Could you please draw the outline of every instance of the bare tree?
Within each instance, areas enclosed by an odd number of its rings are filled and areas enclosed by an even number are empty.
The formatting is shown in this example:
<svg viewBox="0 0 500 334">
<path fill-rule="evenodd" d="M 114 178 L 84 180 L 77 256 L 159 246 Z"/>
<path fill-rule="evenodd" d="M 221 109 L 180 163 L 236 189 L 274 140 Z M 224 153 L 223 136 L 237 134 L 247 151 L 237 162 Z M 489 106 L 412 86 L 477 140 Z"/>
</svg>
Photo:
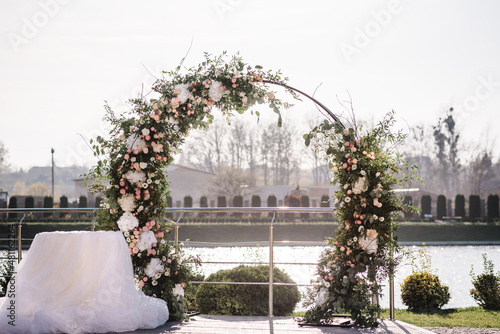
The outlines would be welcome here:
<svg viewBox="0 0 500 334">
<path fill-rule="evenodd" d="M 7 164 L 7 160 L 8 150 L 7 150 L 2 142 L 0 142 L 0 174 L 7 173 L 9 170 L 9 165 Z"/>
<path fill-rule="evenodd" d="M 235 195 L 244 195 L 244 191 L 249 190 L 249 183 L 251 182 L 249 174 L 236 169 L 229 166 L 222 166 L 215 171 L 215 176 L 208 185 L 208 190 L 211 195 L 216 196 L 221 195 L 225 196 L 228 202 L 228 205 L 232 206 L 232 201 Z"/>
</svg>

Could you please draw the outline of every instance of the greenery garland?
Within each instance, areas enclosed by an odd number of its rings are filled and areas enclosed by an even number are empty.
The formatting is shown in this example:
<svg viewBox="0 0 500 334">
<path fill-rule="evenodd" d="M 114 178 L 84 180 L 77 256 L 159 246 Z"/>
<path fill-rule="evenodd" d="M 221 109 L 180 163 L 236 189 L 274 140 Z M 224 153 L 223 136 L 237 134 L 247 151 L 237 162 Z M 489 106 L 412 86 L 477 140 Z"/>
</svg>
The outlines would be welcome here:
<svg viewBox="0 0 500 334">
<path fill-rule="evenodd" d="M 138 284 L 146 294 L 164 299 L 168 303 L 171 319 L 181 319 L 184 313 L 183 288 L 188 281 L 191 271 L 187 263 L 197 259 L 186 259 L 171 241 L 167 241 L 166 237 L 172 230 L 174 223 L 165 219 L 166 198 L 169 193 L 166 169 L 191 129 L 206 128 L 213 118 L 211 112 L 214 107 L 220 110 L 228 117 L 235 111 L 242 113 L 257 104 L 266 104 L 277 113 L 279 127 L 282 122 L 280 108 L 290 106 L 278 98 L 263 81 L 285 85 L 286 79 L 281 79 L 281 73 L 264 72 L 261 66 L 252 67 L 244 63 L 238 55 L 227 60 L 227 54 L 213 58 L 205 53 L 205 60 L 197 67 L 188 69 L 186 74 L 181 74 L 181 65 L 174 71 L 164 73 L 166 77 L 157 81 L 152 88 L 155 97 L 148 100 L 142 97 L 130 101 L 132 107 L 130 112 L 117 116 L 108 106 L 105 120 L 111 124 L 110 139 L 98 137 L 95 142 L 91 140 L 91 145 L 99 161 L 86 176 L 92 191 L 105 193 L 105 197 L 97 213 L 97 227 L 102 230 L 121 230 L 128 243 Z M 252 110 L 252 114 L 259 116 L 259 112 Z M 293 90 L 286 90 L 294 96 Z"/>
<path fill-rule="evenodd" d="M 404 209 L 401 198 L 393 192 L 395 186 L 412 178 L 409 166 L 393 151 L 394 147 L 404 139 L 402 132 L 392 133 L 391 128 L 394 123 L 394 113 L 392 112 L 371 131 L 362 133 L 362 128 L 344 128 L 339 122 L 331 123 L 327 120 L 304 136 L 307 145 L 313 143 L 316 150 L 325 153 L 333 175 L 332 184 L 338 184 L 339 188 L 334 197 L 338 207 L 335 211 L 340 226 L 336 231 L 336 238 L 327 240 L 328 246 L 322 254 L 316 272 L 318 277 L 316 286 L 310 292 L 307 304 L 311 308 L 305 313 L 304 321 L 314 323 L 331 323 L 334 314 L 349 312 L 357 325 L 366 326 L 377 326 L 378 305 L 372 303 L 372 296 L 381 292 L 379 283 L 397 266 L 399 258 L 392 256 L 399 248 L 396 240 L 392 238 L 392 233 L 397 227 L 395 217 Z M 397 177 L 403 169 L 406 173 L 399 180 Z"/>
</svg>

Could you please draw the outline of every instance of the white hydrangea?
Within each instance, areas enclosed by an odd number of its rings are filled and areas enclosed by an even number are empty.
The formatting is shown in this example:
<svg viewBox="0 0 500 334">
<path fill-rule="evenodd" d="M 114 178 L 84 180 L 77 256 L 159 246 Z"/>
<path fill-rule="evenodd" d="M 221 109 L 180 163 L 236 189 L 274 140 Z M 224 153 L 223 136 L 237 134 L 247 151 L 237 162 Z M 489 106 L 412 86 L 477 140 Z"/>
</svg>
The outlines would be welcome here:
<svg viewBox="0 0 500 334">
<path fill-rule="evenodd" d="M 154 232 L 153 232 L 149 230 L 148 231 L 144 231 L 140 233 L 140 241 L 135 245 L 140 249 L 138 250 L 143 251 L 151 248 L 152 244 L 157 242 Z"/>
<path fill-rule="evenodd" d="M 135 184 L 139 182 L 145 182 L 146 178 L 146 177 L 145 173 L 141 171 L 137 171 L 133 170 L 134 171 L 129 171 L 125 174 L 125 178 L 129 180 L 131 183 Z"/>
<path fill-rule="evenodd" d="M 136 134 L 134 134 L 128 138 L 127 141 L 127 147 L 132 150 L 137 150 L 141 151 L 145 148 L 147 147 L 147 143 L 143 140 Z"/>
<path fill-rule="evenodd" d="M 317 296 L 315 300 L 316 306 L 321 306 L 326 302 L 328 295 L 328 289 L 321 287 L 319 291 Z"/>
<path fill-rule="evenodd" d="M 136 205 L 134 196 L 131 194 L 124 194 L 126 195 L 122 195 L 118 200 L 118 202 L 122 210 L 126 212 L 131 212 L 135 209 Z"/>
<path fill-rule="evenodd" d="M 213 81 L 209 89 L 209 96 L 213 101 L 218 102 L 223 96 L 223 90 L 221 89 L 222 85 L 221 83 L 217 81 Z"/>
<path fill-rule="evenodd" d="M 365 177 L 359 177 L 353 185 L 353 189 L 352 190 L 354 194 L 362 194 L 360 193 L 365 192 L 368 190 L 369 182 L 367 178 Z"/>
<path fill-rule="evenodd" d="M 192 94 L 189 90 L 190 85 L 188 84 L 179 84 L 174 87 L 174 91 L 179 91 L 179 94 L 177 95 L 180 100 L 181 103 L 185 103 L 192 95 Z"/>
<path fill-rule="evenodd" d="M 178 300 L 182 297 L 184 297 L 184 290 L 180 284 L 176 284 L 173 290 L 174 297 L 175 296 L 176 296 Z"/>
<path fill-rule="evenodd" d="M 145 269 L 145 273 L 148 277 L 152 278 L 157 277 L 157 274 L 161 274 L 164 270 L 164 266 L 159 258 L 152 258 L 150 262 Z"/>
<path fill-rule="evenodd" d="M 376 252 L 378 247 L 378 238 L 377 240 L 378 235 L 377 231 L 373 229 L 368 229 L 366 230 L 367 234 L 366 237 L 360 238 L 359 241 L 359 245 L 370 254 L 372 254 Z"/>
<path fill-rule="evenodd" d="M 134 229 L 134 228 L 138 227 L 139 223 L 138 219 L 131 213 L 129 212 L 125 212 L 119 219 L 117 223 L 118 226 L 122 232 L 127 232 Z"/>
</svg>

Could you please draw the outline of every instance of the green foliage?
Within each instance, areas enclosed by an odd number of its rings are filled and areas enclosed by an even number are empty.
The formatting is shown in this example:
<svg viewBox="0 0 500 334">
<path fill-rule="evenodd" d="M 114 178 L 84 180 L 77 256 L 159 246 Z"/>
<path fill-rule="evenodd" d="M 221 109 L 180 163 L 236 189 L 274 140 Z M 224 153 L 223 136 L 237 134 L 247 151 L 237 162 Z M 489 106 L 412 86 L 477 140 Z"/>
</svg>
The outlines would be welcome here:
<svg viewBox="0 0 500 334">
<path fill-rule="evenodd" d="M 53 208 L 54 204 L 53 202 L 53 198 L 49 196 L 45 196 L 44 198 L 43 205 L 44 208 Z M 47 212 L 42 215 L 45 217 L 49 217 L 53 215 L 53 213 Z"/>
<path fill-rule="evenodd" d="M 437 219 L 441 220 L 444 216 L 447 216 L 446 199 L 447 198 L 443 195 L 439 195 L 437 199 Z"/>
<path fill-rule="evenodd" d="M 465 211 L 465 196 L 461 194 L 457 194 L 455 198 L 455 210 L 454 215 L 458 217 L 464 217 L 466 216 Z"/>
<path fill-rule="evenodd" d="M 192 197 L 188 195 L 189 196 L 185 196 L 183 200 L 184 204 L 184 207 L 187 208 L 192 208 L 193 206 L 193 201 Z"/>
<path fill-rule="evenodd" d="M 269 195 L 267 199 L 267 207 L 277 207 L 277 199 L 275 195 Z M 273 217 L 273 213 L 271 211 L 268 215 L 269 217 Z"/>
<path fill-rule="evenodd" d="M 335 211 L 340 226 L 336 231 L 336 239 L 327 239 L 329 247 L 322 253 L 316 272 L 318 285 L 315 289 L 317 293 L 326 288 L 327 296 L 321 304 L 307 312 L 305 316 L 306 321 L 331 321 L 331 312 L 348 312 L 357 324 L 364 326 L 377 326 L 376 317 L 379 306 L 372 304 L 371 296 L 381 291 L 377 282 L 382 281 L 398 265 L 399 257 L 391 257 L 392 251 L 397 254 L 399 249 L 396 241 L 391 238 L 392 233 L 397 227 L 395 219 L 403 207 L 400 197 L 396 196 L 392 190 L 399 184 L 414 179 L 409 172 L 411 168 L 392 149 L 406 137 L 400 132 L 392 134 L 391 129 L 394 123 L 394 113 L 389 113 L 372 131 L 364 132 L 354 126 L 348 129 L 339 123 L 331 123 L 326 120 L 303 137 L 307 142 L 314 143 L 316 152 L 326 151 L 326 158 L 335 177 L 332 183 L 340 185 L 334 197 L 339 206 Z M 401 172 L 403 176 L 399 179 L 395 177 Z"/>
<path fill-rule="evenodd" d="M 17 201 L 17 197 L 15 196 L 13 196 L 9 198 L 9 203 L 8 207 L 13 209 L 17 208 L 18 204 Z M 17 219 L 17 215 L 19 214 L 15 213 L 12 212 L 8 214 L 9 219 Z"/>
<path fill-rule="evenodd" d="M 30 196 L 27 196 L 25 199 L 25 208 L 33 208 L 35 207 L 34 202 L 34 197 Z"/>
<path fill-rule="evenodd" d="M 227 207 L 227 200 L 225 196 L 218 196 L 217 199 L 217 207 L 221 208 L 222 207 Z M 218 215 L 216 216 L 226 216 L 226 213 L 222 212 L 220 212 L 216 214 Z"/>
<path fill-rule="evenodd" d="M 88 200 L 86 196 L 83 195 L 79 197 L 79 201 L 78 206 L 80 208 L 87 208 L 88 206 Z"/>
<path fill-rule="evenodd" d="M 60 208 L 67 208 L 69 207 L 68 198 L 68 197 L 64 195 L 60 197 L 60 205 L 59 203 Z"/>
<path fill-rule="evenodd" d="M 103 197 L 97 196 L 95 199 L 95 205 L 94 203 L 95 207 L 94 205 L 95 208 L 99 208 L 103 199 L 101 198 Z"/>
<path fill-rule="evenodd" d="M 440 281 L 438 276 L 427 271 L 425 270 L 415 272 L 408 276 L 401 285 L 401 298 L 404 305 L 408 306 L 408 310 L 419 311 L 439 309 L 446 304 L 450 300 L 449 287 L 442 284 Z"/>
<path fill-rule="evenodd" d="M 474 288 L 469 291 L 471 295 L 479 305 L 488 310 L 500 310 L 500 272 L 495 275 L 493 262 L 487 258 L 487 254 L 483 253 L 483 263 L 484 273 L 475 276 L 472 266 L 470 274 Z"/>
<path fill-rule="evenodd" d="M 200 199 L 200 208 L 207 208 L 208 206 L 208 200 L 207 196 L 201 196 Z M 200 212 L 199 214 L 198 212 L 198 217 L 202 218 L 208 215 L 204 212 Z"/>
<path fill-rule="evenodd" d="M 469 198 L 469 217 L 471 221 L 474 221 L 480 219 L 481 215 L 481 208 L 480 210 L 481 205 L 480 200 L 480 196 L 478 195 L 470 195 Z"/>
<path fill-rule="evenodd" d="M 487 216 L 490 221 L 493 220 L 498 219 L 500 214 L 499 209 L 499 196 L 496 194 L 490 194 L 487 198 Z"/>
<path fill-rule="evenodd" d="M 251 206 L 254 207 L 261 207 L 261 197 L 258 195 L 253 195 L 251 199 Z"/>
<path fill-rule="evenodd" d="M 239 195 L 237 195 L 233 197 L 233 207 L 243 207 L 243 196 Z M 240 212 L 236 212 L 231 216 L 238 217 L 240 217 L 244 214 Z"/>
<path fill-rule="evenodd" d="M 411 195 L 405 195 L 403 199 L 403 206 L 408 207 L 414 206 L 413 205 L 413 199 Z M 413 218 L 412 217 L 412 212 L 409 210 L 404 212 L 405 219 Z"/>
<path fill-rule="evenodd" d="M 308 195 L 302 195 L 300 198 L 301 207 L 310 207 L 310 200 Z M 308 219 L 309 217 L 309 213 L 301 213 L 301 215 L 300 215 L 302 219 Z"/>
<path fill-rule="evenodd" d="M 422 195 L 421 200 L 421 204 L 422 218 L 426 215 L 430 215 L 431 213 L 431 196 L 429 195 Z"/>
<path fill-rule="evenodd" d="M 265 285 L 234 285 L 204 284 L 198 288 L 196 299 L 200 312 L 210 314 L 241 315 L 268 315 L 269 286 Z M 242 265 L 229 270 L 221 270 L 216 273 L 209 276 L 205 281 L 209 282 L 269 282 L 269 267 L 264 265 L 258 266 L 246 266 Z M 292 313 L 300 298 L 300 295 L 296 286 L 273 286 L 274 296 L 273 314 L 277 316 L 285 316 Z M 273 270 L 273 276 L 274 282 L 285 283 L 294 283 L 285 272 L 275 267 Z"/>
</svg>

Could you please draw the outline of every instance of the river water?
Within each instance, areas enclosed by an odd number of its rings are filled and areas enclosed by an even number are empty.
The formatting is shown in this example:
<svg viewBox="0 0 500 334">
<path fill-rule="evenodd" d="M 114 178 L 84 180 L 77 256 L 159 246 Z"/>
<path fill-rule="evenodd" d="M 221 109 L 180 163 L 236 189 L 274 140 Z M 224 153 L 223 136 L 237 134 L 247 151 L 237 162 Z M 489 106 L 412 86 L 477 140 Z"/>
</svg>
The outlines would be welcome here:
<svg viewBox="0 0 500 334">
<path fill-rule="evenodd" d="M 472 264 L 474 267 L 474 272 L 478 274 L 483 272 L 483 264 L 482 253 L 486 253 L 495 266 L 495 272 L 500 271 L 500 246 L 418 246 L 405 247 L 415 253 L 418 253 L 418 249 L 425 249 L 431 256 L 431 270 L 438 275 L 442 283 L 450 287 L 451 300 L 442 308 L 461 308 L 477 305 L 469 292 L 472 287 L 470 273 Z M 193 255 L 198 254 L 203 261 L 224 261 L 233 262 L 242 261 L 267 262 L 269 258 L 269 247 L 186 247 L 186 254 Z M 320 246 L 274 246 L 274 262 L 313 263 L 317 261 L 324 247 Z M 309 284 L 314 277 L 315 265 L 297 265 L 279 264 L 278 267 L 286 271 L 297 284 Z M 401 292 L 400 285 L 406 277 L 412 273 L 411 259 L 406 258 L 395 275 L 395 307 L 403 310 L 407 307 L 402 304 L 400 296 Z M 237 265 L 204 263 L 200 270 L 206 276 L 221 269 L 228 269 Z M 389 308 L 389 293 L 388 282 L 384 282 L 383 295 L 380 300 L 381 308 Z M 299 304 L 296 310 L 304 310 Z M 300 288 L 302 292 L 306 288 Z"/>
</svg>

